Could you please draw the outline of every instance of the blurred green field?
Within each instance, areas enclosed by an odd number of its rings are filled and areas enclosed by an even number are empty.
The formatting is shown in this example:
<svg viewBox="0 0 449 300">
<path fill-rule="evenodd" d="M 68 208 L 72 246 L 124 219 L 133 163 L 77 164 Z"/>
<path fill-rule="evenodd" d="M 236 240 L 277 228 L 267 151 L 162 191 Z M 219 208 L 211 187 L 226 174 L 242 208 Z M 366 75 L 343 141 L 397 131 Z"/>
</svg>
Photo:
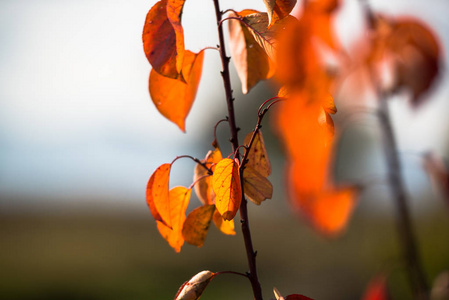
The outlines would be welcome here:
<svg viewBox="0 0 449 300">
<path fill-rule="evenodd" d="M 243 272 L 247 270 L 242 238 L 239 230 L 236 237 L 224 236 L 215 228 L 211 228 L 204 247 L 199 249 L 185 244 L 180 254 L 176 254 L 159 235 L 151 215 L 146 211 L 137 212 L 122 208 L 108 213 L 92 210 L 70 211 L 66 210 L 50 213 L 1 213 L 0 218 L 0 299 L 172 299 L 182 283 L 201 270 L 221 271 L 228 270 Z M 395 269 L 388 282 L 395 299 L 406 299 L 410 297 L 403 272 L 398 261 L 398 248 L 394 223 L 390 216 L 374 215 L 361 211 L 356 213 L 346 234 L 337 239 L 327 239 L 318 235 L 291 213 L 279 214 L 269 214 L 269 204 L 264 213 L 252 217 L 251 224 L 255 246 L 258 251 L 258 266 L 265 299 L 274 298 L 271 287 L 275 286 L 286 295 L 290 293 L 301 293 L 316 299 L 359 299 L 370 277 L 385 267 Z M 422 215 L 419 220 L 415 220 L 425 268 L 429 278 L 433 278 L 441 271 L 449 268 L 449 210 L 437 210 Z M 245 278 L 228 274 L 224 274 L 214 279 L 201 299 L 252 299 L 251 289 Z"/>
</svg>

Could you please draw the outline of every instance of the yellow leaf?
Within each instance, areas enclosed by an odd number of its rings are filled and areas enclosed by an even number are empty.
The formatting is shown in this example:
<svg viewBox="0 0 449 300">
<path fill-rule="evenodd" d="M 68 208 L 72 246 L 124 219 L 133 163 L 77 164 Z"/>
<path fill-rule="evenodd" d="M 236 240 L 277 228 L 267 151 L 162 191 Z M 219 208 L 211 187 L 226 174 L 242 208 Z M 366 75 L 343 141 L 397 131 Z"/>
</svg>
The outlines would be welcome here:
<svg viewBox="0 0 449 300">
<path fill-rule="evenodd" d="M 261 130 L 258 130 L 253 141 L 252 145 L 247 157 L 248 161 L 245 166 L 248 166 L 252 168 L 263 176 L 268 177 L 271 173 L 271 165 L 266 149 L 263 137 Z M 253 134 L 252 132 L 246 136 L 244 140 L 244 144 L 248 146 Z"/>
<path fill-rule="evenodd" d="M 222 216 L 224 220 L 229 220 L 233 219 L 240 206 L 242 195 L 238 161 L 229 158 L 225 158 L 216 165 L 213 177 L 213 188 L 216 195 L 215 203 L 218 211 Z"/>
<path fill-rule="evenodd" d="M 247 94 L 249 90 L 261 80 L 270 78 L 274 73 L 274 65 L 265 52 L 255 40 L 253 36 L 245 25 L 238 20 L 230 19 L 228 23 L 229 27 L 230 47 L 232 58 L 242 85 L 242 90 L 243 94 Z M 258 13 L 258 11 L 248 9 L 237 13 L 231 12 L 228 17 L 242 17 L 254 13 Z"/>
<path fill-rule="evenodd" d="M 226 221 L 228 220 L 223 220 L 222 216 L 220 214 L 216 209 L 213 215 L 213 220 L 216 227 L 223 233 L 229 235 L 235 235 L 236 233 L 234 229 L 234 221 L 232 220 Z"/>
<path fill-rule="evenodd" d="M 157 222 L 157 227 L 161 235 L 169 244 L 176 252 L 180 252 L 182 246 L 184 242 L 182 234 L 183 225 L 186 218 L 185 214 L 190 198 L 191 193 L 191 189 L 179 186 L 174 188 L 170 190 L 169 194 L 170 204 L 170 216 L 172 228 L 169 227 L 158 221 Z"/>
<path fill-rule="evenodd" d="M 208 171 L 201 165 L 197 164 L 194 170 L 194 182 L 197 182 L 194 187 L 196 194 L 199 199 L 204 205 L 211 204 L 215 204 L 215 194 L 213 190 L 212 183 L 212 176 L 206 177 L 208 175 Z M 222 155 L 220 150 L 217 148 L 208 152 L 205 159 L 201 161 L 206 164 L 213 172 L 215 168 L 215 164 L 222 160 Z M 199 178 L 204 177 L 203 179 Z"/>
<path fill-rule="evenodd" d="M 271 199 L 272 195 L 273 189 L 271 182 L 265 177 L 251 167 L 247 165 L 243 171 L 243 175 L 244 189 L 245 194 L 249 200 L 258 205 L 260 205 L 263 200 L 267 199 Z"/>
<path fill-rule="evenodd" d="M 169 179 L 171 164 L 163 164 L 154 171 L 149 180 L 147 185 L 146 196 L 147 203 L 153 216 L 155 220 L 159 221 L 165 224 L 170 228 L 171 227 L 170 210 L 171 210 L 169 198 Z"/>
<path fill-rule="evenodd" d="M 215 205 L 206 205 L 197 208 L 190 212 L 185 222 L 182 230 L 182 234 L 185 241 L 190 244 L 194 245 L 198 247 L 202 247 L 204 243 L 212 218 L 213 214 L 215 210 Z"/>
<path fill-rule="evenodd" d="M 201 76 L 204 54 L 203 50 L 197 54 L 187 51 L 186 50 L 184 57 L 182 73 L 187 83 L 162 76 L 152 69 L 149 78 L 149 91 L 153 102 L 160 113 L 168 119 L 176 124 L 183 131 L 185 131 L 185 120 L 194 102 Z"/>
</svg>

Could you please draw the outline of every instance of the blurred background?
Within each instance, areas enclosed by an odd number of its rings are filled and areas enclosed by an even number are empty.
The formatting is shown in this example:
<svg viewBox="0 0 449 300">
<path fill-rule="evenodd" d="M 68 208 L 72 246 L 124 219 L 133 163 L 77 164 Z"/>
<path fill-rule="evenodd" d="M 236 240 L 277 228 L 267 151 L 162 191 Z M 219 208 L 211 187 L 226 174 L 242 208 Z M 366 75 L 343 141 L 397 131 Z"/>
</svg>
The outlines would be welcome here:
<svg viewBox="0 0 449 300">
<path fill-rule="evenodd" d="M 143 52 L 141 34 L 146 14 L 156 1 L 41 0 L 37 1 L 1 0 L 0 8 L 0 299 L 172 299 L 180 285 L 202 269 L 246 272 L 247 268 L 243 242 L 239 229 L 235 237 L 223 236 L 213 227 L 201 250 L 186 244 L 177 255 L 160 236 L 145 201 L 145 189 L 148 178 L 158 166 L 184 153 L 201 159 L 211 147 L 214 124 L 226 114 L 219 58 L 216 51 L 207 51 L 198 96 L 188 118 L 185 134 L 158 113 L 150 99 L 147 88 L 150 66 Z M 273 168 L 274 196 L 259 207 L 249 206 L 254 245 L 257 249 L 260 277 L 266 299 L 275 298 L 271 290 L 274 285 L 284 294 L 301 293 L 316 299 L 359 299 L 370 278 L 387 266 L 393 270 L 389 282 L 395 300 L 410 298 L 404 271 L 398 262 L 399 252 L 393 208 L 383 177 L 386 173 L 376 121 L 367 117 L 347 125 L 339 144 L 335 172 L 341 179 L 362 178 L 381 178 L 363 194 L 346 232 L 338 238 L 328 239 L 319 235 L 289 209 L 283 180 L 285 159 L 266 119 L 264 133 Z M 424 171 L 419 155 L 430 150 L 448 159 L 449 155 L 449 119 L 446 115 L 449 108 L 448 71 L 444 68 L 438 84 L 426 103 L 418 110 L 412 110 L 404 98 L 393 99 L 391 106 L 419 245 L 429 282 L 441 271 L 449 268 L 449 213 L 447 205 Z M 440 38 L 445 59 L 449 48 L 449 2 L 442 0 L 386 1 L 372 1 L 373 9 L 395 15 L 406 14 L 417 16 L 431 26 Z M 212 1 L 193 0 L 186 3 L 183 16 L 186 47 L 193 51 L 218 44 Z M 255 126 L 257 106 L 277 92 L 271 84 L 260 84 L 248 95 L 241 95 L 239 81 L 232 66 L 238 123 L 242 129 L 242 137 Z M 244 278 L 223 275 L 213 280 L 202 299 L 251 299 L 251 288 Z M 358 34 L 362 34 L 360 7 L 356 0 L 347 0 L 338 15 L 336 28 L 344 46 L 349 49 Z M 189 160 L 178 160 L 172 171 L 171 186 L 191 184 L 194 164 Z M 222 1 L 222 8 L 265 10 L 262 0 Z M 219 126 L 218 133 L 226 153 L 227 127 Z M 193 198 L 192 207 L 199 203 Z"/>
</svg>

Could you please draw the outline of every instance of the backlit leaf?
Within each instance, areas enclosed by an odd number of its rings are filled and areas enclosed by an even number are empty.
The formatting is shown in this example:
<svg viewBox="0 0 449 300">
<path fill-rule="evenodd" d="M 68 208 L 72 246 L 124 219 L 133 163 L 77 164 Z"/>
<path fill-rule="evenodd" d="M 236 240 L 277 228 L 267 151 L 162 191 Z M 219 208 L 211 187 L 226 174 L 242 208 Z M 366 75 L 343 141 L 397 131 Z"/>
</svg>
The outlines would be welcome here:
<svg viewBox="0 0 449 300">
<path fill-rule="evenodd" d="M 203 246 L 204 242 L 212 220 L 213 214 L 215 210 L 215 205 L 206 205 L 197 208 L 190 212 L 185 222 L 182 230 L 182 234 L 186 242 L 193 245 L 199 247 Z"/>
<path fill-rule="evenodd" d="M 153 70 L 152 68 L 149 79 L 149 89 L 152 100 L 159 112 L 168 119 L 176 124 L 183 131 L 185 131 L 185 120 L 192 106 L 195 99 L 201 75 L 204 55 L 203 51 L 197 54 L 188 51 L 185 52 L 182 73 L 186 81 L 186 83 L 162 76 Z"/>
<path fill-rule="evenodd" d="M 247 157 L 248 161 L 245 166 L 248 166 L 252 168 L 263 176 L 268 177 L 271 173 L 271 165 L 266 149 L 261 129 L 260 131 L 259 129 L 256 134 L 250 149 Z M 248 146 L 253 134 L 252 132 L 245 137 L 244 141 L 244 145 Z"/>
<path fill-rule="evenodd" d="M 267 9 L 268 16 L 269 22 L 269 26 L 273 25 L 275 22 L 283 18 L 289 14 L 292 10 L 296 4 L 297 0 L 264 0 L 265 5 Z"/>
<path fill-rule="evenodd" d="M 174 188 L 170 190 L 169 194 L 170 210 L 170 217 L 172 228 L 165 225 L 161 222 L 157 221 L 157 227 L 161 235 L 169 244 L 176 252 L 180 252 L 182 246 L 184 242 L 184 239 L 182 234 L 183 226 L 185 219 L 186 219 L 185 214 L 190 198 L 191 193 L 191 189 L 179 186 Z"/>
<path fill-rule="evenodd" d="M 171 225 L 170 210 L 171 210 L 169 198 L 169 177 L 171 168 L 171 164 L 166 163 L 162 165 L 155 170 L 148 181 L 146 193 L 146 200 L 154 219 L 163 223 L 169 227 L 173 226 Z"/>
<path fill-rule="evenodd" d="M 154 5 L 147 14 L 142 36 L 144 51 L 148 60 L 155 71 L 164 76 L 176 79 L 182 79 L 181 71 L 184 53 L 183 31 L 180 25 L 181 14 L 177 15 L 174 9 L 170 9 L 170 20 L 167 13 L 167 0 L 161 0 Z M 174 1 L 170 0 L 170 7 L 173 8 L 172 2 L 178 2 L 181 6 L 181 10 L 176 9 L 177 12 L 182 12 L 182 6 L 185 1 Z"/>
<path fill-rule="evenodd" d="M 236 233 L 234 227 L 234 221 L 232 220 L 223 220 L 222 216 L 220 214 L 216 209 L 213 215 L 213 221 L 216 227 L 223 233 L 229 235 L 235 235 Z"/>
<path fill-rule="evenodd" d="M 184 63 L 183 65 L 185 49 L 184 42 L 184 35 L 183 28 L 181 24 L 181 18 L 184 5 L 186 0 L 167 0 L 167 17 L 173 27 L 176 34 L 176 50 L 177 54 L 176 61 L 176 67 L 178 72 L 181 72 L 183 69 Z M 186 75 L 182 74 L 184 76 Z"/>
<path fill-rule="evenodd" d="M 222 216 L 224 220 L 232 220 L 237 212 L 240 206 L 242 196 L 239 169 L 239 163 L 233 159 L 225 158 L 216 165 L 213 176 L 213 188 L 216 195 L 215 203 L 218 211 Z"/>
<path fill-rule="evenodd" d="M 386 278 L 383 274 L 372 279 L 368 285 L 366 289 L 362 298 L 362 300 L 387 300 L 389 299 L 388 294 L 386 280 Z"/>
<path fill-rule="evenodd" d="M 243 169 L 243 174 L 244 190 L 246 197 L 254 203 L 260 205 L 263 200 L 267 199 L 271 199 L 272 195 L 273 189 L 271 182 L 264 176 L 255 170 L 251 166 L 246 165 L 244 171 Z"/>
<path fill-rule="evenodd" d="M 199 299 L 202 294 L 209 283 L 215 275 L 215 273 L 208 271 L 202 271 L 183 284 L 178 291 L 175 297 L 175 300 L 195 300 Z"/>
<path fill-rule="evenodd" d="M 257 43 L 262 47 L 267 55 L 275 62 L 276 56 L 277 41 L 277 37 L 285 28 L 285 26 L 294 20 L 296 20 L 294 17 L 288 16 L 277 22 L 272 26 L 268 28 L 269 23 L 267 13 L 254 13 L 256 14 L 251 14 L 244 17 L 243 20 L 245 22 L 250 26 L 249 30 L 252 34 Z"/>
<path fill-rule="evenodd" d="M 372 50 L 370 54 L 369 60 L 374 70 L 378 72 L 378 78 L 383 89 L 389 92 L 394 92 L 399 91 L 404 88 L 410 91 L 412 95 L 412 105 L 418 106 L 424 98 L 422 97 L 430 88 L 439 74 L 441 66 L 441 48 L 440 43 L 434 32 L 425 24 L 419 20 L 408 17 L 402 17 L 394 18 L 383 16 L 376 16 L 375 23 L 375 31 Z M 387 78 L 383 74 L 391 75 Z"/>
<path fill-rule="evenodd" d="M 194 170 L 194 182 L 198 182 L 194 186 L 196 194 L 199 199 L 204 205 L 213 204 L 215 203 L 215 194 L 213 190 L 212 181 L 212 175 L 199 180 L 200 178 L 208 175 L 208 171 L 201 165 L 197 164 Z M 206 164 L 213 172 L 215 168 L 215 164 L 222 160 L 222 155 L 220 150 L 217 148 L 208 152 L 205 159 L 201 161 Z"/>
<path fill-rule="evenodd" d="M 230 48 L 232 57 L 239 77 L 242 84 L 242 92 L 245 94 L 261 80 L 270 78 L 274 73 L 274 65 L 265 52 L 255 40 L 253 36 L 245 25 L 238 20 L 230 19 L 228 23 L 229 24 Z M 244 10 L 237 13 L 231 12 L 228 17 L 243 17 L 249 14 L 258 13 L 258 11 L 252 10 Z"/>
</svg>

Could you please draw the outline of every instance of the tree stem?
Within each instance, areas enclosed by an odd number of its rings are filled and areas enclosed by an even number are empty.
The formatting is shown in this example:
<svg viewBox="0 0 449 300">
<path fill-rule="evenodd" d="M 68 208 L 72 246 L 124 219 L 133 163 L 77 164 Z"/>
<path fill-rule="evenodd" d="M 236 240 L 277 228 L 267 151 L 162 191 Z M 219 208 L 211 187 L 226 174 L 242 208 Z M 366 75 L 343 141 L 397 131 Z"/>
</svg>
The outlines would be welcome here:
<svg viewBox="0 0 449 300">
<path fill-rule="evenodd" d="M 384 142 L 384 149 L 388 166 L 389 176 L 389 183 L 395 200 L 396 208 L 396 219 L 399 237 L 402 249 L 402 254 L 405 260 L 410 284 L 412 287 L 415 299 L 425 300 L 429 299 L 427 282 L 418 253 L 416 239 L 414 234 L 408 206 L 408 197 L 406 193 L 404 183 L 401 174 L 401 167 L 397 151 L 397 146 L 389 114 L 388 103 L 384 96 L 380 100 L 380 105 L 378 113 L 383 134 Z"/>
<path fill-rule="evenodd" d="M 222 26 L 219 26 L 222 19 L 223 14 L 220 9 L 218 0 L 213 0 L 215 9 L 219 39 L 219 48 L 222 65 L 222 69 L 221 73 L 224 85 L 229 119 L 229 125 L 231 136 L 230 141 L 232 145 L 233 152 L 237 153 L 235 158 L 240 159 L 238 151 L 236 151 L 239 146 L 238 137 L 238 129 L 236 125 L 235 117 L 231 84 L 229 70 L 229 65 L 230 57 L 227 56 L 225 46 Z M 242 173 L 240 173 L 240 177 L 242 185 L 242 198 L 240 208 L 241 227 L 244 239 L 249 269 L 248 277 L 251 283 L 255 300 L 262 300 L 262 293 L 260 284 L 258 278 L 256 264 L 256 253 L 254 252 L 248 218 L 247 202 L 244 196 L 243 187 Z"/>
</svg>

